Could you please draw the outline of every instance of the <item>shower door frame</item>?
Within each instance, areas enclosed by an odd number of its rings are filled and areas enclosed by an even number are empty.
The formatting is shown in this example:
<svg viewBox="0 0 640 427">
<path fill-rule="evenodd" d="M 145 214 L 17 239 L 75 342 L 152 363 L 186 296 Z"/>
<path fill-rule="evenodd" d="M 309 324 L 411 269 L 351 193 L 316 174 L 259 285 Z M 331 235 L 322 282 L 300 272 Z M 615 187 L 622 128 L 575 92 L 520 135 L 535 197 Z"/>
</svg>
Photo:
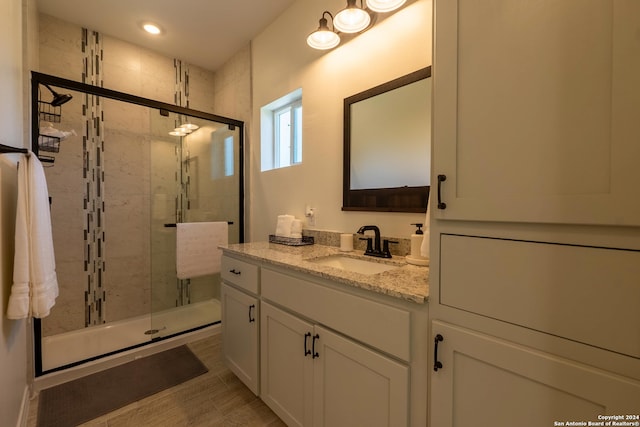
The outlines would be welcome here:
<svg viewBox="0 0 640 427">
<path fill-rule="evenodd" d="M 244 178 L 244 122 L 239 120 L 174 105 L 104 88 L 34 71 L 31 71 L 31 128 L 32 150 L 37 156 L 39 151 L 38 137 L 39 131 L 39 89 L 41 84 L 48 84 L 48 85 L 133 104 L 158 110 L 162 115 L 174 113 L 239 127 L 238 150 L 239 162 L 238 168 L 239 180 L 238 194 L 240 202 L 239 209 L 239 225 L 238 230 L 240 243 L 244 242 L 245 209 L 244 190 L 245 185 Z M 43 372 L 42 365 L 42 330 L 41 319 L 34 318 L 33 326 L 34 336 L 34 360 L 35 376 L 38 377 L 44 374 L 62 370 L 88 362 L 135 348 L 145 346 L 152 342 L 164 340 L 209 326 L 205 325 L 163 337 L 154 339 L 147 342 L 55 368 Z"/>
</svg>

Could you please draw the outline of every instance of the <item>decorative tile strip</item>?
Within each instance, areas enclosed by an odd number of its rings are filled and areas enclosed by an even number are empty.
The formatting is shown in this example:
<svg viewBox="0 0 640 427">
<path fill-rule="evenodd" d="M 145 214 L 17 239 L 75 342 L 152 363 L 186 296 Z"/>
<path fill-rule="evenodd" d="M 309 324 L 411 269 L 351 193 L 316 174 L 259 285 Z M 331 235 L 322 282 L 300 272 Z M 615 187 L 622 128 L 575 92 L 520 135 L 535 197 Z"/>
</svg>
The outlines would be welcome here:
<svg viewBox="0 0 640 427">
<path fill-rule="evenodd" d="M 105 261 L 104 192 L 104 116 L 101 99 L 97 96 L 85 94 L 83 98 L 83 163 L 84 195 L 83 205 L 85 222 L 84 229 L 85 250 L 84 259 L 84 267 L 87 279 L 87 287 L 85 291 L 85 327 L 106 322 L 106 290 L 104 286 L 104 276 L 106 269 Z M 102 71 L 103 53 L 101 35 L 97 32 L 82 28 L 83 73 L 82 78 L 83 83 L 103 87 Z"/>
</svg>

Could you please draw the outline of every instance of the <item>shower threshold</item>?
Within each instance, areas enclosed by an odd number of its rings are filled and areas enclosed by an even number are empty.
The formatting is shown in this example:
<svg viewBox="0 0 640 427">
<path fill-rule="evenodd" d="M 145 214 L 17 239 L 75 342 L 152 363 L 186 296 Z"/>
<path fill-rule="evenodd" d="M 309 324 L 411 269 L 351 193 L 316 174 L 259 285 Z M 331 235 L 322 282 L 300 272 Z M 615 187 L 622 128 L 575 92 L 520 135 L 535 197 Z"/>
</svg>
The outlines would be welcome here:
<svg viewBox="0 0 640 427">
<path fill-rule="evenodd" d="M 142 345 L 164 337 L 170 336 L 219 321 L 221 317 L 220 301 L 214 299 L 191 304 L 154 313 L 55 335 L 42 338 L 42 368 L 43 374 L 51 370 L 89 360 L 125 349 Z M 152 330 L 154 333 L 146 333 Z"/>
</svg>

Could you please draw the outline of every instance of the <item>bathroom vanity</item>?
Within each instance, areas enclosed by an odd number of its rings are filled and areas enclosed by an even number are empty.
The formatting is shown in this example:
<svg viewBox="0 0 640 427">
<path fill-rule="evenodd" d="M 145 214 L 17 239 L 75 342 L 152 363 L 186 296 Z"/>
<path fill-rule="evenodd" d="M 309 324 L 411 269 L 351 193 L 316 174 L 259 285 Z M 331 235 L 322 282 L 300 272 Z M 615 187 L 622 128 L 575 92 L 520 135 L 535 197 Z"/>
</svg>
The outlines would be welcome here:
<svg viewBox="0 0 640 427">
<path fill-rule="evenodd" d="M 356 252 L 342 254 L 337 248 L 319 245 L 292 247 L 262 242 L 230 245 L 223 249 L 222 270 L 222 325 L 224 357 L 230 369 L 288 425 L 312 425 L 423 426 L 427 424 L 428 268 L 409 265 L 401 258 L 369 259 Z"/>
</svg>

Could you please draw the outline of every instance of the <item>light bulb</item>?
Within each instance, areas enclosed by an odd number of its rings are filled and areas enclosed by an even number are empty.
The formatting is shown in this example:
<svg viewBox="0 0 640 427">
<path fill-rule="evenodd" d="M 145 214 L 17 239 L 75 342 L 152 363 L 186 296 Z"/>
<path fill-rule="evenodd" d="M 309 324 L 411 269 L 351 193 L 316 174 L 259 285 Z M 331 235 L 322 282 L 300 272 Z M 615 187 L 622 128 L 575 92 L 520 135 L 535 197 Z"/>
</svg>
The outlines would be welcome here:
<svg viewBox="0 0 640 427">
<path fill-rule="evenodd" d="M 192 131 L 196 130 L 200 127 L 198 125 L 191 123 L 185 123 L 181 125 L 180 124 L 180 128 L 185 129 L 191 132 Z"/>
<path fill-rule="evenodd" d="M 355 2 L 349 2 L 347 8 L 344 9 L 337 14 L 333 22 L 335 28 L 342 32 L 349 33 L 356 33 L 365 29 L 369 26 L 371 19 L 370 15 L 364 9 L 355 6 Z"/>
<path fill-rule="evenodd" d="M 157 25 L 152 23 L 144 23 L 142 26 L 143 29 L 150 34 L 154 35 L 158 35 L 162 33 L 162 32 L 161 28 Z"/>
<path fill-rule="evenodd" d="M 323 30 L 319 29 L 307 37 L 307 43 L 310 47 L 321 50 L 325 50 L 330 49 L 338 45 L 340 41 L 339 36 L 334 32 L 327 29 Z"/>
<path fill-rule="evenodd" d="M 366 0 L 367 7 L 373 11 L 383 13 L 392 11 L 397 9 L 403 5 L 407 0 Z"/>
</svg>

